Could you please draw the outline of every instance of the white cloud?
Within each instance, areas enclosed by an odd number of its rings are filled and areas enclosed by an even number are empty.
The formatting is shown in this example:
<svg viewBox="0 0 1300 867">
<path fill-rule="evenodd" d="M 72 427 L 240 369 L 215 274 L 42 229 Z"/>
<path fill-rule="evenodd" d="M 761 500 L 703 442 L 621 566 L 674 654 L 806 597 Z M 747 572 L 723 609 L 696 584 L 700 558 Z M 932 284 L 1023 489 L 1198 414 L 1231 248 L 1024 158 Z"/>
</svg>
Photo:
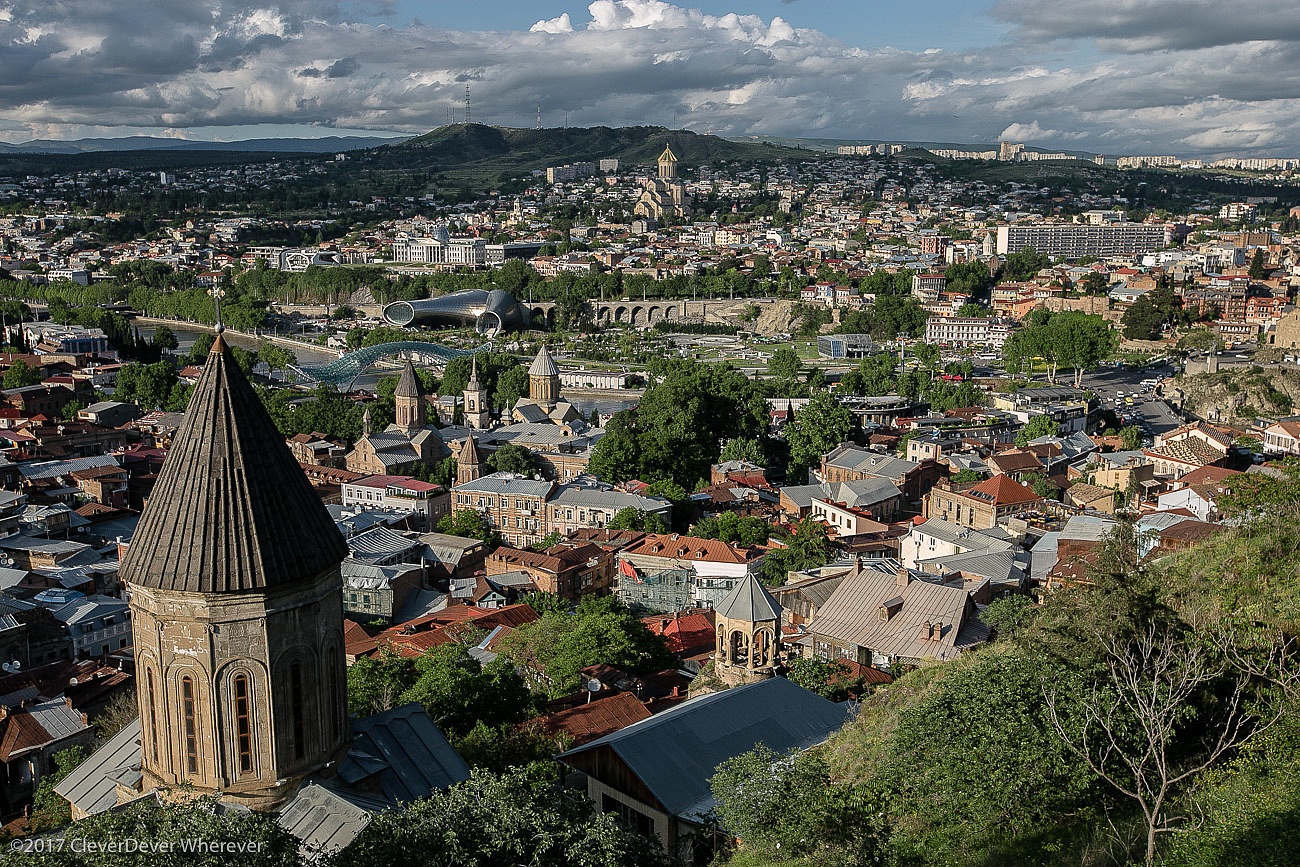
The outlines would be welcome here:
<svg viewBox="0 0 1300 867">
<path fill-rule="evenodd" d="M 569 14 L 566 12 L 555 18 L 539 21 L 531 26 L 530 32 L 539 32 L 556 34 L 573 33 L 573 27 Z"/>
<path fill-rule="evenodd" d="M 54 130 L 295 124 L 421 132 L 446 121 L 470 80 L 476 120 L 531 127 L 538 103 L 549 119 L 567 111 L 574 124 L 660 124 L 726 133 L 987 142 L 1013 137 L 1041 146 L 1099 150 L 1207 152 L 1245 148 L 1300 154 L 1300 6 L 1266 0 L 1218 18 L 1212 33 L 1193 40 L 1213 4 L 1200 0 L 1172 5 L 1164 0 L 1098 0 L 1088 4 L 1005 0 L 995 9 L 1016 42 L 966 51 L 850 47 L 828 34 L 749 14 L 710 15 L 666 0 L 593 0 L 588 23 L 575 24 L 567 12 L 538 21 L 524 32 L 458 32 L 428 25 L 382 26 L 345 18 L 337 1 L 177 0 L 146 5 L 109 0 L 10 0 L 0 11 L 0 112 L 9 139 L 16 125 L 48 135 Z M 1260 34 L 1271 16 L 1274 35 Z"/>
</svg>

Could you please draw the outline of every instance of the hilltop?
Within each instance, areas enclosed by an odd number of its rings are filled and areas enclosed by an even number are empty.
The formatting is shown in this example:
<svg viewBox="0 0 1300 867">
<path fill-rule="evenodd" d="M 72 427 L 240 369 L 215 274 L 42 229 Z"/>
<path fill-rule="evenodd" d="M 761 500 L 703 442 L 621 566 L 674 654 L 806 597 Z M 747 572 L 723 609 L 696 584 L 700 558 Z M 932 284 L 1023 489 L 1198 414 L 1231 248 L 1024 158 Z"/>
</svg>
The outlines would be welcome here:
<svg viewBox="0 0 1300 867">
<path fill-rule="evenodd" d="M 467 181 L 503 178 L 567 163 L 615 158 L 625 165 L 652 164 L 668 143 L 685 168 L 719 160 L 770 162 L 792 159 L 805 160 L 817 156 L 806 150 L 766 143 L 736 142 L 716 136 L 652 126 L 522 129 L 460 123 L 439 128 L 404 142 L 386 145 L 368 152 L 379 168 L 433 169 Z"/>
</svg>

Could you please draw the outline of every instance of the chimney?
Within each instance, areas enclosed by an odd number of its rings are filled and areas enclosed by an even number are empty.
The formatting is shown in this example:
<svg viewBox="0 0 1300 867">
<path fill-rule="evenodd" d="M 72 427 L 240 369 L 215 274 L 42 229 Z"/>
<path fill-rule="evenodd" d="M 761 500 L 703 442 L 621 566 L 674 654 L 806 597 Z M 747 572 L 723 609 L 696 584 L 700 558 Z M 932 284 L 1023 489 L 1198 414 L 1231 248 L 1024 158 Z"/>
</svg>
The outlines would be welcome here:
<svg viewBox="0 0 1300 867">
<path fill-rule="evenodd" d="M 906 587 L 911 580 L 910 571 L 905 567 L 899 565 L 896 575 L 895 585 L 901 587 Z"/>
<path fill-rule="evenodd" d="M 929 623 L 930 631 L 930 640 L 940 640 L 942 636 L 943 623 L 939 622 Z"/>
</svg>

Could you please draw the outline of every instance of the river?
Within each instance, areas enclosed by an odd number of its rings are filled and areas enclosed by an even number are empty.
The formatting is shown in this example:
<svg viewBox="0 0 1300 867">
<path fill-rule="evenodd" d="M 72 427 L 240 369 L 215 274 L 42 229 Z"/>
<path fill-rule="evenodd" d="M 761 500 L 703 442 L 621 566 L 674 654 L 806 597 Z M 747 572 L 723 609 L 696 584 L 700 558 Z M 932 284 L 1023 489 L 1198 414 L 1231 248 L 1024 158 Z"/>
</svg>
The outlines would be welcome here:
<svg viewBox="0 0 1300 867">
<path fill-rule="evenodd" d="M 584 417 L 589 417 L 593 409 L 598 410 L 602 417 L 607 418 L 615 412 L 635 406 L 637 401 L 633 399 L 610 397 L 586 397 L 575 394 L 571 390 L 564 395 Z M 307 367 L 324 365 L 339 357 L 336 350 L 297 344 L 292 350 L 299 366 Z M 379 379 L 397 373 L 393 368 L 373 368 L 358 376 L 353 387 L 358 390 L 375 391 Z M 181 325 L 168 325 L 178 340 L 180 354 L 188 354 L 199 335 L 207 332 L 188 329 Z M 257 339 L 227 332 L 226 337 L 230 343 L 251 350 L 255 350 L 261 341 Z M 151 339 L 156 326 L 141 325 L 137 328 L 144 339 Z M 260 372 L 265 373 L 264 367 Z"/>
</svg>

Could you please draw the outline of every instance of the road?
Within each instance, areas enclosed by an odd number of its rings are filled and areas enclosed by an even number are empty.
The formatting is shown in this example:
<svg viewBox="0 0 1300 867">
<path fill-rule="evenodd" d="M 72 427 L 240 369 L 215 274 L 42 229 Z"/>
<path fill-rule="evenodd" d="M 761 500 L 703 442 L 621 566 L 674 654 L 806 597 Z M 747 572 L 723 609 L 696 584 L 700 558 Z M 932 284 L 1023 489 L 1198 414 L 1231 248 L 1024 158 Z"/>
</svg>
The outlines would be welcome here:
<svg viewBox="0 0 1300 867">
<path fill-rule="evenodd" d="M 1144 424 L 1152 436 L 1158 435 L 1174 429 L 1183 423 L 1177 414 L 1162 400 L 1151 398 L 1136 403 L 1131 408 L 1121 404 L 1117 407 L 1115 400 L 1121 391 L 1126 397 L 1141 391 L 1141 380 L 1163 376 L 1168 377 L 1174 374 L 1174 367 L 1163 367 L 1155 369 L 1127 369 L 1105 368 L 1082 377 L 1082 385 L 1097 395 L 1103 408 L 1112 409 L 1118 412 L 1125 410 L 1137 411 L 1142 415 L 1139 424 Z"/>
</svg>

